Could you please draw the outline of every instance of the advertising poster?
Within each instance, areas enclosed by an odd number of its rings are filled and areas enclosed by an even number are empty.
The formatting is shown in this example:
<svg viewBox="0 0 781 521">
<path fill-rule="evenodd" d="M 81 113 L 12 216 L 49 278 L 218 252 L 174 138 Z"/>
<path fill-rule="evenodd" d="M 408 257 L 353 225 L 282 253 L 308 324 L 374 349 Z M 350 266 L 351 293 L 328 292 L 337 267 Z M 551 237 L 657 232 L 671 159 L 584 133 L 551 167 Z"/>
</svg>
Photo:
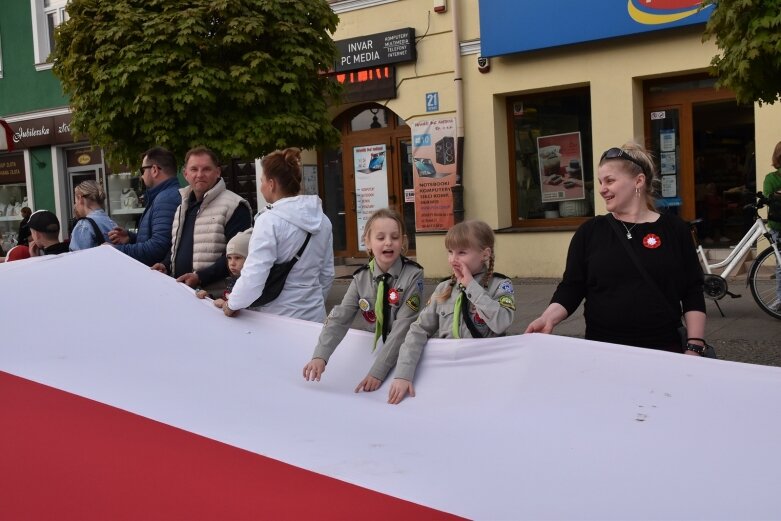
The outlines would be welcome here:
<svg viewBox="0 0 781 521">
<path fill-rule="evenodd" d="M 412 162 L 414 170 L 414 185 L 415 219 L 417 231 L 447 231 L 454 223 L 452 187 L 456 181 L 456 122 L 454 117 L 448 117 L 417 121 L 412 124 Z"/>
<path fill-rule="evenodd" d="M 537 145 L 542 203 L 585 199 L 585 189 L 583 180 L 580 132 L 569 133 L 537 137 Z"/>
<path fill-rule="evenodd" d="M 364 227 L 371 214 L 378 209 L 387 207 L 389 202 L 388 193 L 386 150 L 386 144 L 353 147 L 353 157 L 355 173 L 356 213 L 358 238 L 360 249 L 367 250 L 362 240 Z"/>
</svg>

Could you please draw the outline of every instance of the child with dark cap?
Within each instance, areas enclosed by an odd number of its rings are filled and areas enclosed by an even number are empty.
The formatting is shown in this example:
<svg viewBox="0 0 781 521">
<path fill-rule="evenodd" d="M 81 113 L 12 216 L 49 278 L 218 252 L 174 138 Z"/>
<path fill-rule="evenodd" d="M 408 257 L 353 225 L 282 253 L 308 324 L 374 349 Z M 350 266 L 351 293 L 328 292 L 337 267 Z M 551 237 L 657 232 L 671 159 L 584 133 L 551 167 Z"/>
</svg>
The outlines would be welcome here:
<svg viewBox="0 0 781 521">
<path fill-rule="evenodd" d="M 231 275 L 226 279 L 226 288 L 221 297 L 214 298 L 214 305 L 219 308 L 222 308 L 241 273 L 243 266 L 248 254 L 249 241 L 252 233 L 252 228 L 251 228 L 235 235 L 228 243 L 226 247 L 226 261 Z M 207 291 L 203 290 L 198 290 L 196 296 L 202 299 L 209 296 Z"/>
<path fill-rule="evenodd" d="M 29 247 L 31 256 L 49 255 L 67 253 L 69 249 L 67 244 L 59 241 L 60 223 L 56 215 L 48 210 L 39 210 L 31 214 L 28 223 L 30 230 L 30 234 Z"/>
</svg>

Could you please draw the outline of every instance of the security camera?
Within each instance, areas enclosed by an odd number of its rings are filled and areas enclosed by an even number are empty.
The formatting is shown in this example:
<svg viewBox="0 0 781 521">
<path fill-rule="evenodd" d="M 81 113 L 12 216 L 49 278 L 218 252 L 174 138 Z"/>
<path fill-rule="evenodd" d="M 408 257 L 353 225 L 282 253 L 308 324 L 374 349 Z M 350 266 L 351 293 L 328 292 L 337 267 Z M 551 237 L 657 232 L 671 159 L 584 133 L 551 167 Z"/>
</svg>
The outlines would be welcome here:
<svg viewBox="0 0 781 521">
<path fill-rule="evenodd" d="M 485 73 L 489 72 L 490 68 L 490 60 L 488 57 L 478 56 L 477 61 L 478 68 L 479 72 L 484 73 Z"/>
</svg>

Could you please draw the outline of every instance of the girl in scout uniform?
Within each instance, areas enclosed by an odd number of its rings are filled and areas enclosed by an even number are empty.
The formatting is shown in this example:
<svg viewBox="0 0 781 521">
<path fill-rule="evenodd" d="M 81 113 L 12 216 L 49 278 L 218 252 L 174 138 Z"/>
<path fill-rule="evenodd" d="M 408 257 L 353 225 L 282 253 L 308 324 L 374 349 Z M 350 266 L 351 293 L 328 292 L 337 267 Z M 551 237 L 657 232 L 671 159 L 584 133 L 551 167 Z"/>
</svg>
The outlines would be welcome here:
<svg viewBox="0 0 781 521">
<path fill-rule="evenodd" d="M 445 238 L 449 264 L 453 270 L 451 278 L 439 284 L 429 302 L 416 321 L 410 327 L 400 351 L 393 382 L 389 392 L 388 403 L 397 404 L 407 395 L 415 396 L 412 383 L 415 371 L 424 346 L 429 338 L 483 338 L 503 335 L 513 322 L 515 307 L 512 282 L 503 275 L 494 272 L 494 234 L 490 227 L 482 221 L 471 220 L 457 224 L 450 229 Z"/>
<path fill-rule="evenodd" d="M 341 303 L 333 308 L 326 321 L 312 359 L 303 369 L 303 376 L 307 381 L 314 380 L 319 381 L 329 359 L 346 334 L 357 313 L 362 312 L 364 328 L 375 333 L 372 350 L 376 349 L 378 340 L 383 338 L 383 346 L 368 374 L 356 387 L 355 392 L 377 390 L 396 363 L 400 346 L 411 324 L 418 317 L 423 290 L 423 267 L 401 255 L 406 243 L 405 227 L 401 216 L 392 209 L 380 209 L 372 214 L 365 225 L 363 239 L 368 248 L 371 260 L 355 272 L 351 283 Z"/>
</svg>

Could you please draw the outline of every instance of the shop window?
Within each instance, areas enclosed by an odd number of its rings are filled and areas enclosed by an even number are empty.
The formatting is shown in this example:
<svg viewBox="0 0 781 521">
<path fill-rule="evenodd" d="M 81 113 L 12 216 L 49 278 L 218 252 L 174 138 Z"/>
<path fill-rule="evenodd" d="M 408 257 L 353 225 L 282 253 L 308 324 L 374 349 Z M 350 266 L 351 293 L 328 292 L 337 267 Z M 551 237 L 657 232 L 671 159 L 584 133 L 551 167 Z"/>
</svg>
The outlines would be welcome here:
<svg viewBox="0 0 781 521">
<path fill-rule="evenodd" d="M 33 34 L 36 69 L 40 70 L 50 68 L 52 64 L 46 63 L 50 54 L 54 50 L 55 42 L 54 34 L 56 27 L 68 19 L 66 8 L 68 0 L 31 0 L 31 9 L 33 21 Z"/>
<path fill-rule="evenodd" d="M 529 228 L 576 226 L 587 217 L 594 215 L 593 205 L 594 195 L 590 101 L 588 88 L 508 98 L 508 105 L 511 193 L 514 226 Z"/>
<path fill-rule="evenodd" d="M 24 154 L 20 152 L 6 154 L 0 154 L 0 247 L 6 252 L 17 243 L 17 232 L 22 219 L 21 210 L 25 207 L 29 207 L 24 160 Z"/>
</svg>

